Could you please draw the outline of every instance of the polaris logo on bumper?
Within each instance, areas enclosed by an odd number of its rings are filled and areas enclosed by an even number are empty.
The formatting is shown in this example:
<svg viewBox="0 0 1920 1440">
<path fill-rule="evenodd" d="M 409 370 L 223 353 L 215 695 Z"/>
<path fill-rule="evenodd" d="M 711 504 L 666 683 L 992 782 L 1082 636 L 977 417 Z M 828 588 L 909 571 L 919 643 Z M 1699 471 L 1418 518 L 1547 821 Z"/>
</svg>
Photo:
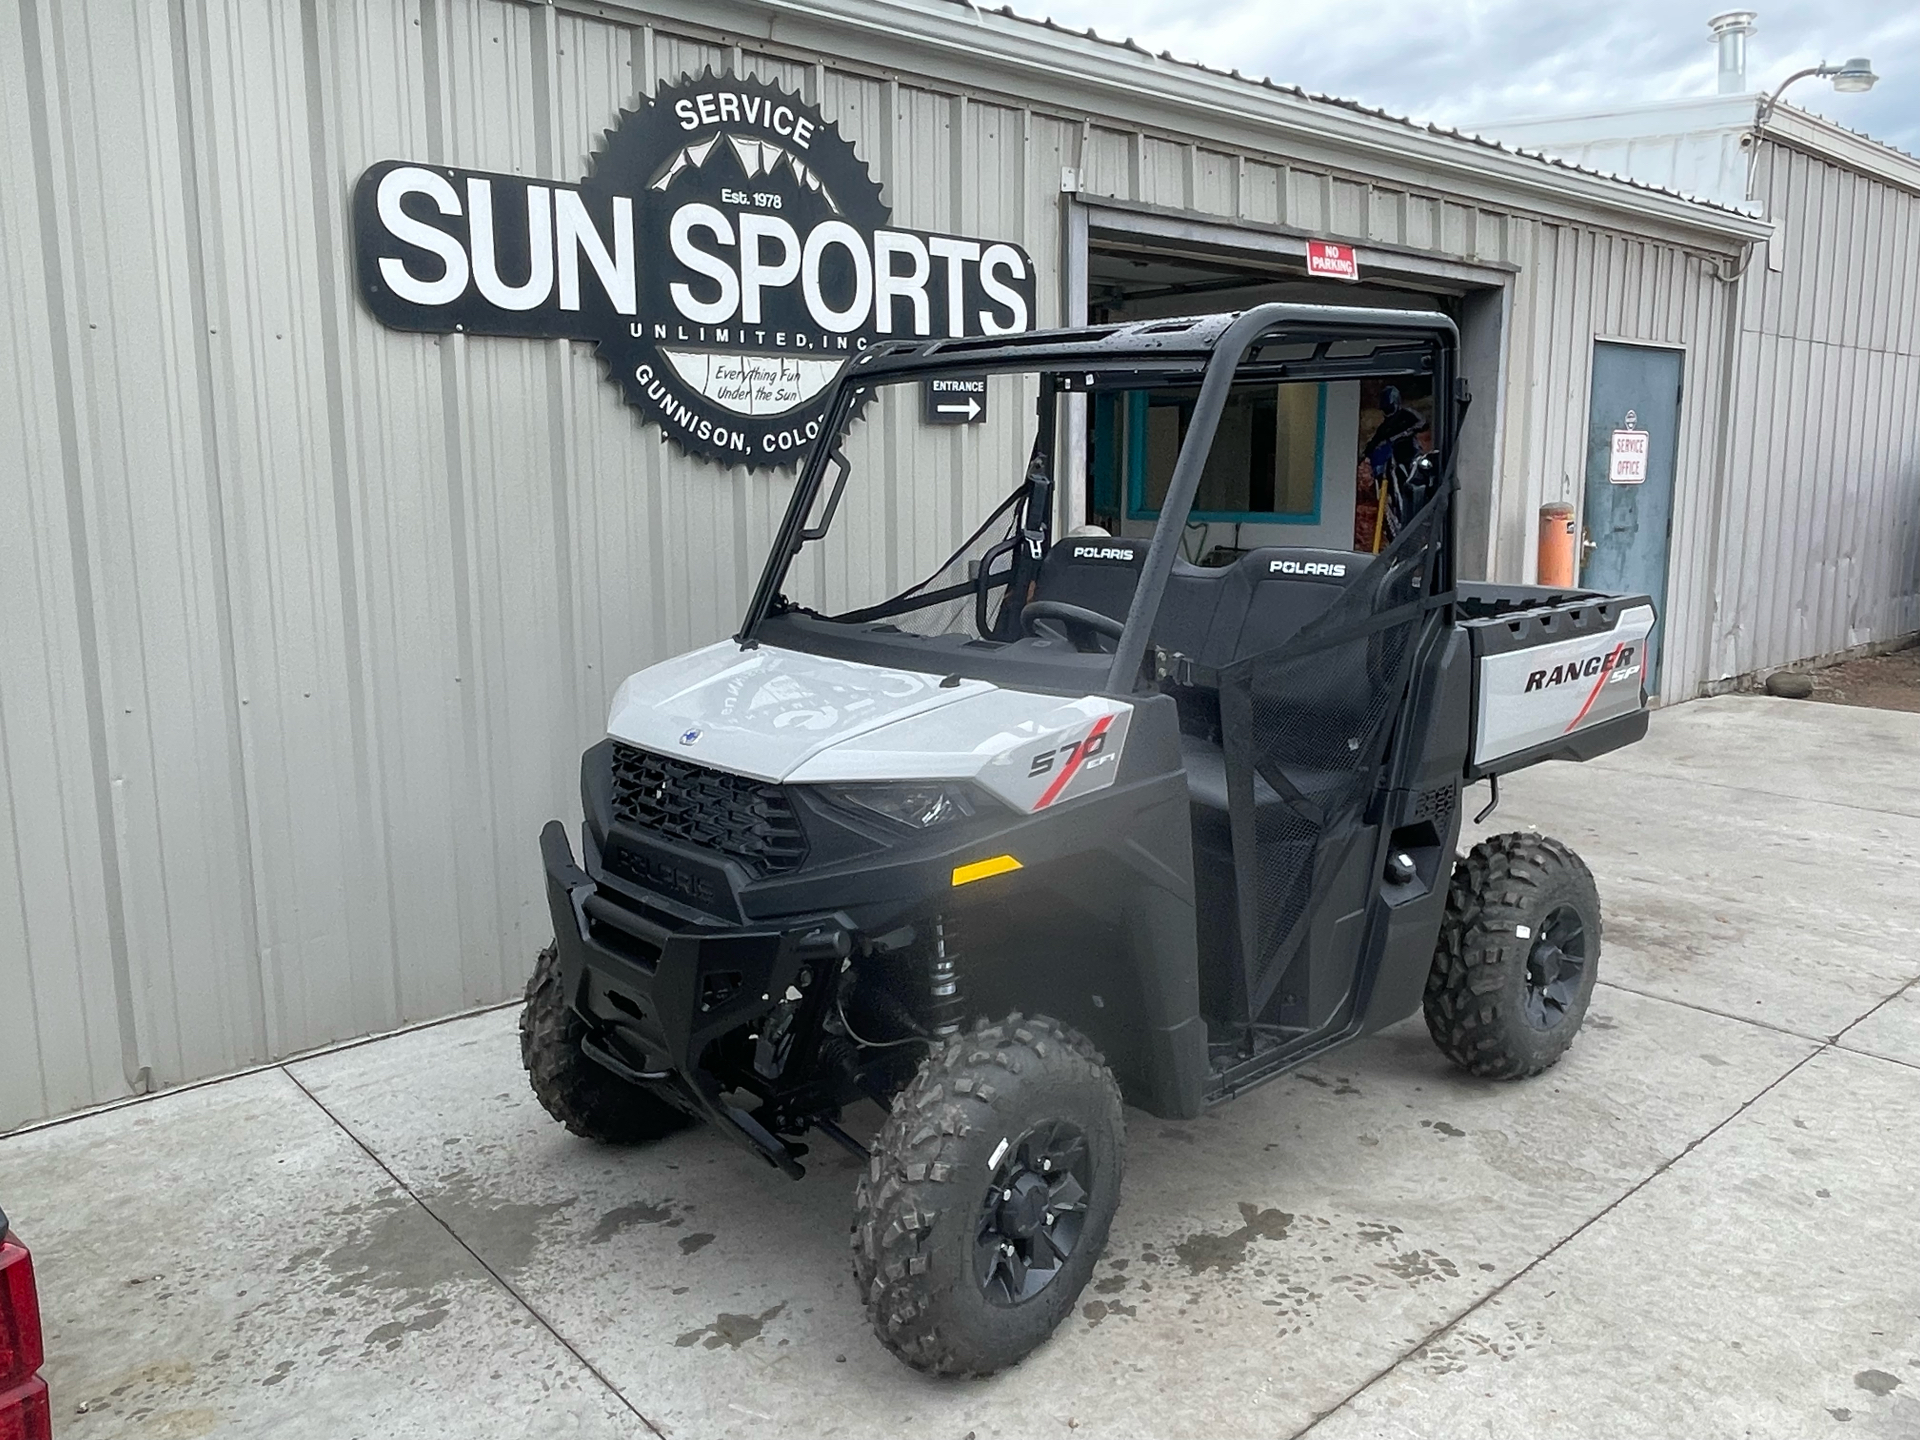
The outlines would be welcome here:
<svg viewBox="0 0 1920 1440">
<path fill-rule="evenodd" d="M 608 871 L 634 883 L 690 902 L 701 909 L 717 913 L 722 907 L 722 886 L 711 873 L 702 873 L 704 868 L 651 853 L 628 840 L 607 849 L 604 862 Z"/>
</svg>

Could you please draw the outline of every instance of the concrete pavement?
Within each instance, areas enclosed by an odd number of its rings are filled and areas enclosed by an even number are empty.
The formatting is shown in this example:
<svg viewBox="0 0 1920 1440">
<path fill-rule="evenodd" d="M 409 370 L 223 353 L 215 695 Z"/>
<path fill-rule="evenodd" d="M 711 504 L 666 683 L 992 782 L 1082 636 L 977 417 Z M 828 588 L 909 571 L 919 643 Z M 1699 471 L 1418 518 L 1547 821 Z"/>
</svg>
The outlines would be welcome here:
<svg viewBox="0 0 1920 1440">
<path fill-rule="evenodd" d="M 1564 1063 L 1535 1082 L 1494 1086 L 1453 1073 L 1414 1020 L 1184 1126 L 1130 1112 L 1128 1185 L 1109 1251 L 1074 1318 L 1031 1360 L 990 1382 L 935 1383 L 904 1369 L 873 1342 L 853 1298 L 846 1247 L 853 1162 L 819 1147 L 808 1179 L 793 1185 L 705 1132 L 632 1153 L 576 1142 L 543 1116 L 519 1073 L 511 1011 L 492 1012 L 0 1139 L 0 1199 L 36 1251 L 47 1309 L 50 1383 L 61 1437 L 253 1435 L 1019 1436 L 1920 1435 L 1920 751 L 1920 716 L 1728 696 L 1658 713 L 1648 742 L 1587 766 L 1548 765 L 1515 777 L 1489 830 L 1535 825 L 1572 843 L 1597 872 L 1607 915 L 1602 981 L 1585 1031 Z"/>
</svg>

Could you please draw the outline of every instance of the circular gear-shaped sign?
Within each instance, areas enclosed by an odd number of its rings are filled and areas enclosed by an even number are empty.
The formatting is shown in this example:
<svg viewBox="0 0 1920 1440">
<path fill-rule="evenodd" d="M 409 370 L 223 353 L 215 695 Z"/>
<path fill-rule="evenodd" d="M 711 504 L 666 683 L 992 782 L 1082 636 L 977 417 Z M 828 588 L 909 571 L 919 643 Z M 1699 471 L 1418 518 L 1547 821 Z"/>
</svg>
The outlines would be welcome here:
<svg viewBox="0 0 1920 1440">
<path fill-rule="evenodd" d="M 355 190 L 356 247 L 361 294 L 378 319 L 399 329 L 491 335 L 560 336 L 593 341 L 611 382 L 684 451 L 724 464 L 763 468 L 796 465 L 819 432 L 832 380 L 847 360 L 879 339 L 988 335 L 1026 330 L 1033 319 L 1035 278 L 1030 258 L 1012 243 L 895 228 L 881 190 L 848 140 L 802 99 L 766 81 L 709 73 L 671 83 L 608 130 L 588 176 L 576 186 L 388 160 L 368 169 Z"/>
<path fill-rule="evenodd" d="M 666 431 L 695 453 L 714 454 L 712 430 L 720 431 L 721 451 L 758 450 L 788 459 L 818 433 L 819 400 L 842 363 L 871 339 L 871 237 L 891 219 L 879 189 L 847 140 L 794 97 L 762 81 L 730 80 L 720 89 L 710 76 L 663 89 L 653 102 L 611 131 L 582 190 L 636 196 L 635 224 L 641 251 L 673 262 L 642 269 L 639 310 L 657 318 L 602 337 L 597 351 L 631 403 L 662 417 Z"/>
</svg>

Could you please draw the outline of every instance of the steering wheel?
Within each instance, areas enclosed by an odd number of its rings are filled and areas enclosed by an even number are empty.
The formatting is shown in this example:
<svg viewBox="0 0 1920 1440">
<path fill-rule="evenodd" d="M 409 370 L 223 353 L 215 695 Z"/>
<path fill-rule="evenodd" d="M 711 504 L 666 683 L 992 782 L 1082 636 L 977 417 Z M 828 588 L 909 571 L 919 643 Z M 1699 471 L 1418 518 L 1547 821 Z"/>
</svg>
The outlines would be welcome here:
<svg viewBox="0 0 1920 1440">
<path fill-rule="evenodd" d="M 1026 603 L 1020 611 L 1022 631 L 1029 636 L 1045 635 L 1068 640 L 1078 650 L 1087 653 L 1111 653 L 1114 646 L 1100 645 L 1095 637 L 1104 637 L 1117 642 L 1124 630 L 1123 622 L 1091 609 L 1061 601 L 1037 600 Z"/>
</svg>

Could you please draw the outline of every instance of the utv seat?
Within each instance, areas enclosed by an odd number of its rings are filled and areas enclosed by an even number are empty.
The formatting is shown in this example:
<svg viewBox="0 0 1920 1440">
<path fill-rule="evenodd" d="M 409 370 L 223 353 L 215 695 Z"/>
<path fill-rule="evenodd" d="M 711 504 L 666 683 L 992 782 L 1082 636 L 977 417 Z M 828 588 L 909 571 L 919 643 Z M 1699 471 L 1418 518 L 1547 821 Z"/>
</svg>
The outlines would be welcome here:
<svg viewBox="0 0 1920 1440">
<path fill-rule="evenodd" d="M 1244 658 L 1274 650 L 1322 614 L 1365 571 L 1371 558 L 1344 551 L 1297 547 L 1264 547 L 1249 552 L 1229 566 L 1207 569 L 1176 560 L 1154 633 L 1154 642 L 1166 651 L 1182 653 L 1198 664 L 1217 669 Z"/>
<path fill-rule="evenodd" d="M 1065 537 L 1055 542 L 1044 557 L 1031 599 L 1072 604 L 1122 622 L 1126 619 L 1150 543 L 1146 540 L 1116 537 Z"/>
<path fill-rule="evenodd" d="M 1372 557 L 1349 552 L 1298 547 L 1263 547 L 1216 571 L 1180 564 L 1173 573 L 1154 642 L 1212 669 L 1277 650 L 1329 610 L 1350 585 L 1364 583 Z M 1281 731 L 1321 735 L 1358 730 L 1371 700 L 1365 638 L 1324 650 L 1305 670 L 1312 687 L 1297 694 L 1269 695 L 1262 706 L 1256 745 L 1286 744 Z M 1223 847 L 1228 844 L 1228 794 L 1224 753 L 1218 729 L 1217 696 L 1191 697 L 1181 707 L 1189 721 L 1181 741 L 1196 840 Z M 1310 794 L 1323 787 L 1308 755 L 1299 767 L 1289 766 L 1302 790 Z M 1255 773 L 1254 811 L 1282 803 L 1280 794 Z M 1338 785 L 1350 772 L 1342 768 L 1325 771 L 1324 785 Z"/>
<path fill-rule="evenodd" d="M 1365 571 L 1370 559 L 1349 552 L 1295 547 L 1267 547 L 1250 552 L 1233 567 L 1244 572 L 1247 595 L 1244 618 L 1232 651 L 1235 659 L 1266 653 L 1278 648 L 1326 612 Z"/>
</svg>

